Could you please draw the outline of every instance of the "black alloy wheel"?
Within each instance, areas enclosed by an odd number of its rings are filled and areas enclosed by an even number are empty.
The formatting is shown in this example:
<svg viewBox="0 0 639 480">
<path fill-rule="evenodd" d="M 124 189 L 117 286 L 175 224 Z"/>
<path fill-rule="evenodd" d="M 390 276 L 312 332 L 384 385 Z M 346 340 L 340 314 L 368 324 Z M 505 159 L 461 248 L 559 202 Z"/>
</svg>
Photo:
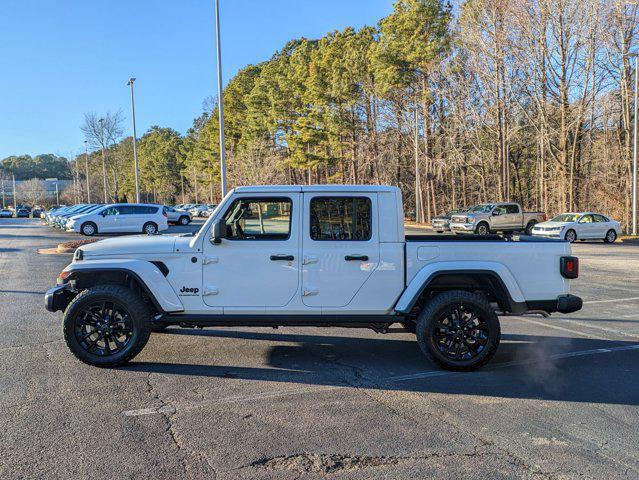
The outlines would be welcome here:
<svg viewBox="0 0 639 480">
<path fill-rule="evenodd" d="M 498 317 L 489 302 L 482 296 L 465 291 L 448 291 L 440 294 L 430 300 L 419 315 L 417 330 L 417 339 L 423 352 L 435 362 L 446 369 L 461 371 L 475 370 L 488 362 L 497 350 L 501 335 Z"/>
<path fill-rule="evenodd" d="M 147 343 L 151 332 L 152 315 L 148 306 L 139 295 L 127 288 L 119 285 L 99 285 L 83 291 L 72 300 L 65 311 L 63 322 L 63 331 L 65 340 L 72 353 L 82 362 L 99 367 L 112 367 L 124 364 L 137 355 Z"/>
</svg>

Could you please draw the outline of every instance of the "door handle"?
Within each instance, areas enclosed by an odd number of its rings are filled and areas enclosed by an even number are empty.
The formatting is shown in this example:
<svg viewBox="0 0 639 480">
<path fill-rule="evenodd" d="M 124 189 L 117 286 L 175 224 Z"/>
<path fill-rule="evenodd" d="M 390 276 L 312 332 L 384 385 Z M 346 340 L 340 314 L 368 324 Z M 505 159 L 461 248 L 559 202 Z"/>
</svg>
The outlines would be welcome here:
<svg viewBox="0 0 639 480">
<path fill-rule="evenodd" d="M 363 261 L 368 261 L 369 257 L 366 255 L 346 255 L 345 258 L 346 261 L 358 261 L 356 260 Z"/>
<path fill-rule="evenodd" d="M 294 256 L 292 255 L 271 255 L 270 258 L 271 261 L 292 261 L 294 260 Z"/>
</svg>

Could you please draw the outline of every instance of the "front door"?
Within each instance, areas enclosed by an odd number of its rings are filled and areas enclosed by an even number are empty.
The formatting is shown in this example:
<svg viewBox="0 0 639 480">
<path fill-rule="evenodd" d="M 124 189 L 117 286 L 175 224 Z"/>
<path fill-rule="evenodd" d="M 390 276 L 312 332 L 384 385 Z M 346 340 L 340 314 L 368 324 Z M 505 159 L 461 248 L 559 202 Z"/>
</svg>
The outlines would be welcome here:
<svg viewBox="0 0 639 480">
<path fill-rule="evenodd" d="M 206 305 L 225 308 L 258 312 L 268 307 L 282 307 L 288 304 L 298 290 L 299 278 L 299 224 L 301 216 L 299 210 L 299 193 L 263 196 L 247 194 L 237 197 L 223 213 L 227 226 L 227 236 L 217 245 L 209 238 L 205 238 L 203 246 L 203 300 Z"/>
<path fill-rule="evenodd" d="M 508 221 L 509 223 L 507 211 L 505 205 L 499 205 L 494 208 L 492 215 L 492 230 L 497 231 L 509 228 Z"/>
<path fill-rule="evenodd" d="M 302 231 L 303 244 L 302 287 L 302 299 L 304 304 L 310 307 L 342 307 L 348 305 L 358 291 L 377 267 L 379 262 L 378 218 L 372 213 L 377 211 L 377 195 L 373 193 L 328 195 L 324 193 L 304 193 L 304 219 Z"/>
<path fill-rule="evenodd" d="M 120 212 L 120 207 L 116 206 L 111 206 L 102 211 L 102 219 L 99 223 L 98 230 L 101 232 L 109 232 L 116 231 L 118 223 L 117 223 Z"/>
</svg>

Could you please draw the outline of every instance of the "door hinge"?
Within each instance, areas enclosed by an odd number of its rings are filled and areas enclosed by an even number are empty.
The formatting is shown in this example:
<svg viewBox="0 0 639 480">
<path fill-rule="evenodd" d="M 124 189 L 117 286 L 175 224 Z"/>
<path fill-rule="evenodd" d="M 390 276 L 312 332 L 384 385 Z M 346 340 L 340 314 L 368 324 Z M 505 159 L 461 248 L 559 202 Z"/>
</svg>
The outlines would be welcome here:
<svg viewBox="0 0 639 480">
<path fill-rule="evenodd" d="M 211 264 L 220 262 L 219 261 L 219 257 L 215 256 L 205 256 L 203 259 L 203 265 Z"/>
<path fill-rule="evenodd" d="M 318 258 L 317 256 L 309 255 L 305 255 L 303 258 L 303 265 L 318 263 Z"/>
<path fill-rule="evenodd" d="M 209 286 L 205 287 L 203 292 L 203 296 L 209 296 L 216 295 L 219 293 L 219 289 L 216 287 L 212 286 Z"/>
<path fill-rule="evenodd" d="M 319 291 L 317 288 L 311 287 L 305 287 L 303 290 L 303 296 L 311 296 L 318 295 Z"/>
</svg>

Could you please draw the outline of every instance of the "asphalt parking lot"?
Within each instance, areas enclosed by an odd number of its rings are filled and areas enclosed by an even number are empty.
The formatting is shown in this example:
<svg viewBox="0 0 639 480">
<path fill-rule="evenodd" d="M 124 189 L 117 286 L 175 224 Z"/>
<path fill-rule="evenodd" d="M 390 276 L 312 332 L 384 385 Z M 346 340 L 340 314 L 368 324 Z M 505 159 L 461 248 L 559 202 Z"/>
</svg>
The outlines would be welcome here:
<svg viewBox="0 0 639 480">
<path fill-rule="evenodd" d="M 502 343 L 494 360 L 480 372 L 452 373 L 438 370 L 423 357 L 412 335 L 405 333 L 383 335 L 364 330 L 305 328 L 237 328 L 190 330 L 173 328 L 153 336 L 141 354 L 127 367 L 105 371 L 79 363 L 68 351 L 61 336 L 61 314 L 44 310 L 43 295 L 70 259 L 70 255 L 39 255 L 36 250 L 78 237 L 52 230 L 31 219 L 1 219 L 0 232 L 0 478 L 207 478 L 214 479 L 309 478 L 639 478 L 639 244 L 577 243 L 573 250 L 581 260 L 581 277 L 572 285 L 586 303 L 578 314 L 502 318 Z"/>
</svg>

